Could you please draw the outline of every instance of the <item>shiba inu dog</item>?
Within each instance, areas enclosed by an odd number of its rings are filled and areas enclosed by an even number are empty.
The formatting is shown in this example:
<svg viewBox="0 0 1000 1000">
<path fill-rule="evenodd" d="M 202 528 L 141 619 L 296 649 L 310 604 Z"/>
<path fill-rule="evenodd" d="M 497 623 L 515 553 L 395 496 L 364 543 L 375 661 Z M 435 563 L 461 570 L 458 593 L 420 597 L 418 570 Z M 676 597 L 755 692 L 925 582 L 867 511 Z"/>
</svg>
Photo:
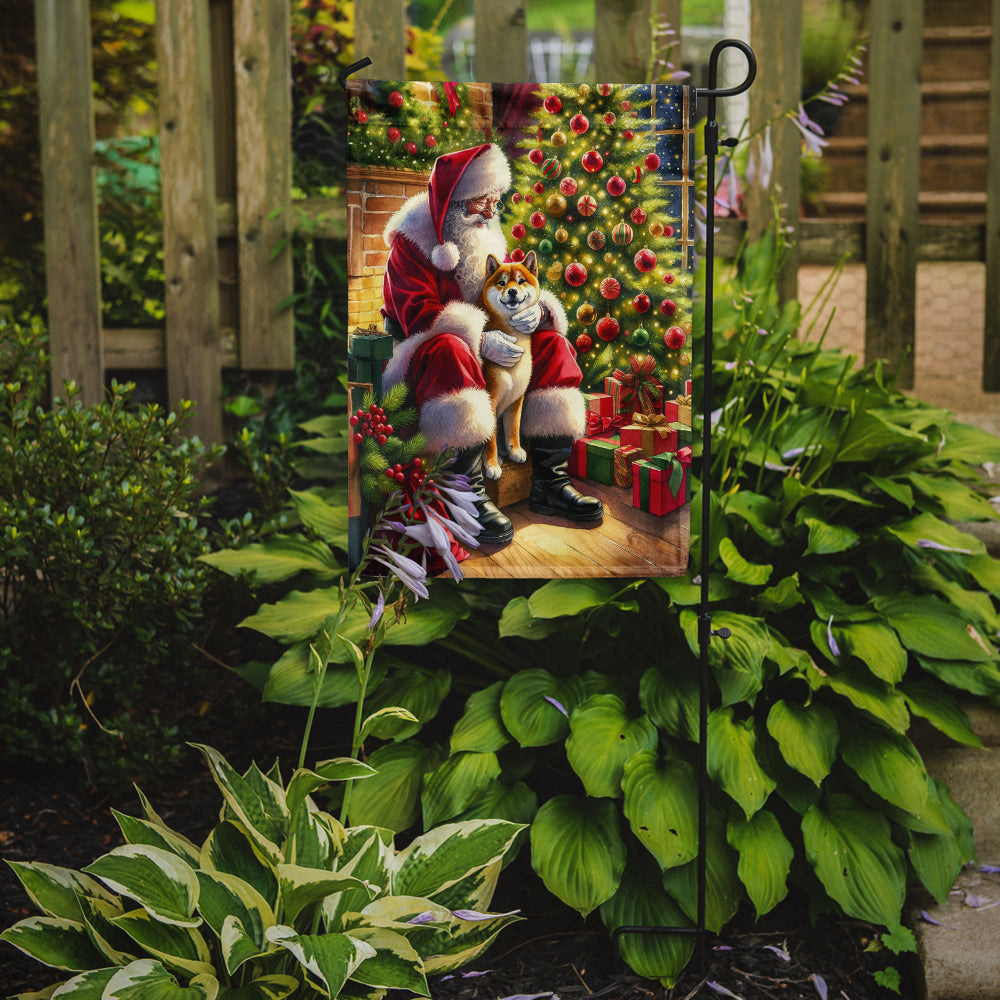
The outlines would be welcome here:
<svg viewBox="0 0 1000 1000">
<path fill-rule="evenodd" d="M 485 476 L 497 480 L 501 473 L 498 451 L 499 420 L 502 418 L 507 452 L 513 461 L 523 463 L 528 456 L 520 441 L 520 420 L 525 393 L 531 376 L 532 362 L 530 349 L 531 335 L 517 331 L 509 322 L 511 315 L 538 302 L 540 292 L 535 251 L 529 251 L 522 262 L 501 263 L 492 253 L 487 257 L 487 275 L 478 305 L 490 316 L 485 329 L 498 329 L 515 337 L 524 352 L 514 365 L 506 367 L 484 359 L 482 365 L 483 375 L 498 423 L 484 449 L 483 464 Z"/>
</svg>

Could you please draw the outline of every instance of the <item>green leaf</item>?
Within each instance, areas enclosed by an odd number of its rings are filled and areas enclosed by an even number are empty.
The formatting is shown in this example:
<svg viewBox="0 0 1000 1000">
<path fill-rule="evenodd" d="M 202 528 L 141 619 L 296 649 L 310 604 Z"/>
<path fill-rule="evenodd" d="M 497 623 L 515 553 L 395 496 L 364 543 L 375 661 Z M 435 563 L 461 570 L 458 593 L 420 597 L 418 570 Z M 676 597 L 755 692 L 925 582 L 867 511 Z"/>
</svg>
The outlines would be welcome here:
<svg viewBox="0 0 1000 1000">
<path fill-rule="evenodd" d="M 528 825 L 532 822 L 538 807 L 536 794 L 523 782 L 519 781 L 510 785 L 501 780 L 497 780 L 490 783 L 473 803 L 456 818 L 463 820 L 497 818 L 520 824 Z"/>
<path fill-rule="evenodd" d="M 939 545 L 966 551 L 974 555 L 985 554 L 985 544 L 975 537 L 951 525 L 931 514 L 925 512 L 909 520 L 892 525 L 887 526 L 886 530 L 900 539 L 905 545 L 919 550 L 921 540 L 930 541 Z"/>
<path fill-rule="evenodd" d="M 60 1000 L 102 1000 L 106 986 L 118 971 L 118 967 L 109 967 L 85 972 L 66 981 L 58 987 L 58 993 L 52 993 L 53 986 L 43 993 L 20 994 L 9 1000 L 29 1000 L 33 998 L 40 1000 L 44 997 L 55 996 Z"/>
<path fill-rule="evenodd" d="M 292 995 L 299 986 L 299 980 L 289 976 L 277 974 L 262 976 L 243 986 L 223 988 L 216 1000 L 284 1000 Z"/>
<path fill-rule="evenodd" d="M 772 547 L 780 547 L 784 539 L 784 535 L 780 522 L 780 513 L 778 505 L 768 496 L 741 489 L 725 498 L 725 511 L 727 515 L 733 515 L 746 523 L 766 543 Z"/>
<path fill-rule="evenodd" d="M 0 940 L 7 942 L 41 963 L 54 968 L 76 972 L 103 966 L 106 962 L 92 944 L 83 923 L 63 918 L 35 916 L 20 921 L 0 933 Z"/>
<path fill-rule="evenodd" d="M 395 670 L 377 687 L 366 701 L 366 707 L 372 711 L 388 708 L 402 708 L 411 713 L 415 721 L 385 719 L 380 726 L 380 738 L 406 739 L 416 734 L 424 723 L 428 722 L 437 715 L 442 701 L 450 689 L 451 675 L 448 671 L 419 668 L 412 668 Z"/>
<path fill-rule="evenodd" d="M 719 543 L 719 555 L 727 569 L 727 575 L 732 581 L 750 586 L 762 586 L 767 583 L 773 570 L 773 564 L 754 564 L 747 561 L 739 552 L 736 546 L 729 537 L 723 537 Z"/>
<path fill-rule="evenodd" d="M 980 662 L 995 659 L 996 655 L 976 629 L 948 605 L 931 596 L 921 595 L 881 595 L 874 598 L 874 604 L 897 632 L 904 646 L 921 655 L 944 660 L 965 660 Z"/>
<path fill-rule="evenodd" d="M 799 583 L 799 576 L 797 572 L 785 577 L 773 586 L 766 589 L 754 597 L 757 608 L 764 613 L 777 613 L 787 610 L 804 602 Z"/>
<path fill-rule="evenodd" d="M 505 727 L 522 746 L 543 746 L 562 740 L 569 731 L 569 716 L 584 697 L 582 680 L 578 677 L 560 679 L 542 669 L 528 669 L 517 673 L 505 683 L 500 700 L 501 716 Z"/>
<path fill-rule="evenodd" d="M 350 889 L 367 889 L 361 880 L 339 872 L 327 871 L 280 863 L 277 867 L 283 912 L 284 918 L 294 922 L 303 909 L 331 895 Z"/>
<path fill-rule="evenodd" d="M 902 810 L 917 815 L 923 810 L 927 797 L 927 774 L 920 756 L 908 737 L 853 717 L 850 726 L 850 737 L 841 741 L 840 753 L 847 765 L 877 794 Z"/>
<path fill-rule="evenodd" d="M 7 861 L 35 906 L 48 916 L 59 917 L 78 922 L 84 918 L 79 900 L 80 896 L 89 896 L 113 903 L 115 899 L 97 880 L 74 870 L 38 862 Z"/>
<path fill-rule="evenodd" d="M 740 722 L 733 718 L 733 708 L 728 707 L 712 710 L 708 720 L 707 773 L 717 785 L 739 804 L 748 819 L 759 810 L 776 786 L 776 782 L 766 773 L 757 761 L 755 724 L 753 717 Z"/>
<path fill-rule="evenodd" d="M 352 789 L 350 804 L 351 825 L 371 825 L 401 832 L 414 824 L 420 816 L 420 796 L 425 772 L 435 767 L 438 759 L 437 753 L 412 740 L 381 747 L 369 756 L 369 762 L 377 774 Z"/>
<path fill-rule="evenodd" d="M 231 976 L 242 962 L 266 950 L 264 931 L 275 923 L 275 917 L 270 905 L 251 885 L 231 875 L 217 872 L 198 871 L 197 875 L 200 884 L 199 911 L 220 940 L 224 941 L 224 927 L 228 920 L 238 921 L 242 937 L 249 938 L 252 946 L 250 954 L 244 955 L 234 962 L 232 949 L 224 949 L 227 969 Z"/>
<path fill-rule="evenodd" d="M 911 471 L 906 477 L 921 493 L 939 505 L 944 516 L 950 520 L 959 522 L 992 519 L 996 514 L 986 497 L 980 495 L 967 485 L 950 476 L 927 476 Z"/>
<path fill-rule="evenodd" d="M 758 919 L 776 906 L 788 894 L 787 880 L 794 855 L 794 848 L 785 836 L 774 814 L 762 809 L 751 818 L 736 817 L 729 822 L 727 829 L 728 844 L 740 853 L 737 872 L 755 908 Z"/>
<path fill-rule="evenodd" d="M 626 864 L 626 849 L 619 826 L 617 807 L 612 801 L 561 795 L 547 800 L 538 811 L 530 832 L 532 866 L 551 893 L 585 916 L 611 897 L 617 891 Z"/>
<path fill-rule="evenodd" d="M 1000 695 L 1000 669 L 992 663 L 975 663 L 967 661 L 952 661 L 935 659 L 931 657 L 917 656 L 917 661 L 924 670 L 947 685 L 979 696 L 993 696 Z"/>
<path fill-rule="evenodd" d="M 553 619 L 538 618 L 533 616 L 527 597 L 516 597 L 509 601 L 502 612 L 499 624 L 499 638 L 517 637 L 533 640 L 540 640 L 560 631 L 565 624 Z"/>
<path fill-rule="evenodd" d="M 732 632 L 729 638 L 713 637 L 708 648 L 708 659 L 722 692 L 724 705 L 731 705 L 743 701 L 752 701 L 763 685 L 763 665 L 771 646 L 770 634 L 761 620 L 745 615 L 725 611 L 712 613 L 712 630 L 727 628 Z M 686 610 L 681 613 L 680 621 L 693 656 L 700 657 L 697 614 Z"/>
<path fill-rule="evenodd" d="M 906 672 L 907 654 L 893 630 L 877 622 L 857 622 L 833 626 L 833 633 L 843 653 L 852 655 L 864 662 L 875 676 L 891 685 L 897 684 Z"/>
<path fill-rule="evenodd" d="M 988 461 L 1000 462 L 1000 447 L 997 436 L 981 428 L 951 420 L 947 425 L 943 434 L 944 441 L 937 455 L 939 461 L 960 461 L 976 467 Z"/>
<path fill-rule="evenodd" d="M 981 555 L 965 559 L 965 567 L 975 579 L 979 585 L 995 597 L 1000 597 L 1000 560 L 989 555 Z"/>
<path fill-rule="evenodd" d="M 639 704 L 658 727 L 674 738 L 682 740 L 697 741 L 699 730 L 699 705 L 700 687 L 698 675 L 689 661 L 672 663 L 668 672 L 658 667 L 651 667 L 642 676 L 639 689 Z"/>
<path fill-rule="evenodd" d="M 826 706 L 816 702 L 805 706 L 779 699 L 773 705 L 768 715 L 767 728 L 780 747 L 782 756 L 789 765 L 812 780 L 817 787 L 830 772 L 836 757 L 839 733 L 834 713 Z"/>
<path fill-rule="evenodd" d="M 286 794 L 286 806 L 291 814 L 296 813 L 308 796 L 320 788 L 334 781 L 357 780 L 371 778 L 377 774 L 376 769 L 363 762 L 351 757 L 343 757 L 330 759 L 316 764 L 315 770 L 301 768 L 296 770 L 289 782 Z"/>
<path fill-rule="evenodd" d="M 860 535 L 847 525 L 836 525 L 814 518 L 807 518 L 803 519 L 808 528 L 808 542 L 805 555 L 831 555 L 845 551 L 857 543 Z"/>
<path fill-rule="evenodd" d="M 678 760 L 661 760 L 653 750 L 645 750 L 635 754 L 625 762 L 622 784 L 624 795 L 623 811 L 637 840 L 646 848 L 664 870 L 686 863 L 696 856 L 698 851 L 697 782 L 690 765 Z"/>
<path fill-rule="evenodd" d="M 181 987 L 176 980 L 159 962 L 149 959 L 141 959 L 117 971 L 109 981 L 102 996 L 102 1000 L 216 1000 L 220 986 L 214 976 L 206 974 L 196 976 L 187 987 Z"/>
<path fill-rule="evenodd" d="M 430 996 L 421 957 L 403 935 L 385 928 L 360 926 L 351 930 L 351 935 L 354 939 L 363 941 L 375 948 L 375 956 L 365 960 L 351 975 L 352 980 L 369 986 L 387 989 L 403 989 L 422 996 Z"/>
<path fill-rule="evenodd" d="M 929 834 L 914 832 L 910 834 L 909 858 L 913 867 L 925 888 L 942 904 L 946 902 L 964 863 L 963 855 L 956 836 L 949 834 Z"/>
<path fill-rule="evenodd" d="M 243 825 L 230 821 L 225 821 L 216 826 L 202 846 L 199 868 L 209 872 L 218 872 L 234 876 L 250 885 L 273 907 L 277 904 L 278 889 L 276 873 L 272 865 L 255 843 Z"/>
<path fill-rule="evenodd" d="M 802 828 L 807 859 L 829 895 L 837 902 L 848 916 L 878 924 L 891 925 L 898 923 L 905 895 L 905 867 L 901 850 L 892 842 L 889 823 L 882 814 L 843 794 L 832 794 L 822 803 L 810 808 L 803 819 Z"/>
<path fill-rule="evenodd" d="M 290 489 L 289 493 L 296 511 L 303 524 L 328 544 L 347 549 L 348 509 L 346 504 L 332 505 L 314 491 L 298 491 Z"/>
<path fill-rule="evenodd" d="M 217 551 L 201 556 L 201 560 L 232 576 L 249 575 L 255 584 L 268 584 L 290 579 L 300 573 L 308 573 L 320 580 L 330 580 L 345 572 L 325 542 L 310 541 L 298 536 L 273 535 L 262 543 L 252 543 L 238 549 Z"/>
<path fill-rule="evenodd" d="M 909 509 L 913 508 L 914 500 L 912 489 L 903 482 L 885 477 L 866 475 L 866 479 L 892 499 Z"/>
<path fill-rule="evenodd" d="M 500 697 L 503 686 L 503 681 L 498 681 L 474 693 L 468 699 L 462 716 L 455 725 L 451 736 L 450 747 L 452 754 L 461 751 L 494 752 L 512 741 L 510 735 L 503 725 L 500 708 Z"/>
<path fill-rule="evenodd" d="M 925 719 L 948 737 L 965 746 L 976 748 L 982 747 L 982 740 L 974 730 L 968 716 L 951 691 L 930 680 L 918 681 L 914 680 L 901 685 L 900 689 L 911 712 Z"/>
<path fill-rule="evenodd" d="M 905 732 L 909 724 L 909 714 L 901 693 L 871 675 L 867 670 L 844 667 L 828 675 L 823 675 L 815 667 L 808 672 L 807 678 L 814 689 L 825 687 L 845 698 L 856 707 L 868 712 L 899 732 Z"/>
<path fill-rule="evenodd" d="M 95 861 L 83 870 L 100 878 L 111 890 L 136 901 L 154 918 L 164 923 L 184 927 L 196 927 L 202 920 L 195 914 L 199 893 L 198 880 L 191 866 L 171 852 L 144 844 L 130 845 L 119 846 Z"/>
<path fill-rule="evenodd" d="M 210 952 L 202 935 L 193 928 L 162 923 L 141 908 L 112 918 L 112 923 L 125 933 L 143 949 L 173 970 L 179 970 L 188 975 L 211 975 L 213 971 Z"/>
<path fill-rule="evenodd" d="M 658 734 L 655 724 L 645 715 L 635 719 L 628 719 L 623 701 L 615 695 L 593 695 L 575 709 L 570 720 L 571 733 L 565 744 L 568 762 L 582 782 L 587 794 L 596 797 L 619 798 L 622 793 L 621 787 L 623 768 L 627 759 L 638 750 L 654 750 L 658 741 Z"/>
<path fill-rule="evenodd" d="M 315 687 L 316 677 L 311 664 L 310 643 L 302 641 L 290 646 L 270 669 L 263 687 L 262 700 L 288 705 L 310 706 L 316 696 Z M 358 677 L 355 668 L 331 665 L 326 669 L 318 696 L 317 707 L 334 708 L 357 702 L 360 690 Z M 376 685 L 384 675 L 384 666 L 376 659 L 368 685 Z M 340 655 L 335 649 L 333 656 Z"/>
<path fill-rule="evenodd" d="M 342 933 L 332 933 L 320 935 L 298 935 L 291 926 L 278 925 L 267 930 L 267 937 L 270 942 L 289 951 L 303 968 L 332 997 L 338 996 L 345 983 L 365 960 L 375 957 L 376 950 L 364 941 Z"/>
<path fill-rule="evenodd" d="M 614 582 L 600 579 L 563 580 L 558 578 L 543 585 L 528 598 L 529 609 L 533 617 L 543 619 L 573 616 L 608 603 L 619 589 Z"/>
<path fill-rule="evenodd" d="M 836 455 L 836 461 L 840 463 L 876 460 L 884 456 L 885 452 L 896 446 L 904 447 L 908 446 L 926 444 L 927 439 L 922 435 L 892 423 L 871 411 L 862 411 L 855 416 L 843 438 Z"/>
<path fill-rule="evenodd" d="M 127 842 L 133 844 L 144 844 L 166 850 L 174 854 L 192 866 L 198 865 L 199 848 L 187 838 L 159 823 L 129 816 L 112 809 L 113 814 Z"/>
<path fill-rule="evenodd" d="M 424 827 L 429 828 L 456 817 L 471 805 L 500 774 L 501 770 L 495 753 L 462 752 L 450 756 L 439 768 L 426 776 L 421 799 L 422 803 Z"/>
</svg>

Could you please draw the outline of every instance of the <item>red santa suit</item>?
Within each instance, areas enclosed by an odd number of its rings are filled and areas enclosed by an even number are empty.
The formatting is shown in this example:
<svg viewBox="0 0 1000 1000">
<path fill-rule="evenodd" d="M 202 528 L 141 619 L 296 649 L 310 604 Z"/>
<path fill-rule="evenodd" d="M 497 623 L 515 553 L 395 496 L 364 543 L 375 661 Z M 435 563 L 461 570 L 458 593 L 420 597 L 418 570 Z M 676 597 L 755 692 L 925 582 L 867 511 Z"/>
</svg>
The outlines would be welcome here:
<svg viewBox="0 0 1000 1000">
<path fill-rule="evenodd" d="M 428 191 L 410 198 L 391 218 L 382 236 L 390 250 L 384 274 L 382 314 L 397 323 L 406 339 L 398 345 L 382 379 L 386 387 L 405 380 L 419 411 L 419 427 L 433 450 L 448 446 L 463 449 L 484 444 L 491 436 L 496 422 L 482 374 L 480 349 L 488 315 L 476 305 L 486 272 L 466 273 L 458 246 L 446 238 L 448 209 L 471 200 L 504 193 L 511 185 L 510 168 L 502 151 L 492 143 L 439 156 L 429 178 Z M 573 348 L 566 338 L 567 324 L 564 310 L 553 294 L 541 290 L 542 318 L 531 337 L 532 373 L 522 413 L 521 432 L 526 438 L 581 437 L 585 427 L 585 404 L 579 388 L 582 379 Z M 490 250 L 503 257 L 503 237 L 493 225 Z"/>
</svg>

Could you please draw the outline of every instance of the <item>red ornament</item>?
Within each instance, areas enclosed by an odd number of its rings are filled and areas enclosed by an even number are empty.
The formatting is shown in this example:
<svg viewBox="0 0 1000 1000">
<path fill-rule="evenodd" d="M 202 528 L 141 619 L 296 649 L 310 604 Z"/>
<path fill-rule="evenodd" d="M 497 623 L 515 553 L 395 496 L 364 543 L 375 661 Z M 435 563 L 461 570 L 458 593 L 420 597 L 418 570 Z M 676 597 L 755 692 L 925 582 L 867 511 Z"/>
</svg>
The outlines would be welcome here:
<svg viewBox="0 0 1000 1000">
<path fill-rule="evenodd" d="M 672 326 L 666 332 L 663 338 L 666 345 L 669 349 L 676 350 L 682 348 L 686 340 L 686 335 L 683 329 L 677 326 Z"/>
<path fill-rule="evenodd" d="M 577 336 L 575 343 L 576 349 L 581 353 L 587 353 L 593 348 L 593 339 L 588 333 L 582 333 Z"/>
<path fill-rule="evenodd" d="M 659 168 L 660 164 L 660 157 L 654 153 L 649 153 L 645 158 L 644 162 L 646 167 L 650 170 L 655 170 Z"/>
<path fill-rule="evenodd" d="M 666 225 L 664 228 L 664 232 L 663 234 L 665 238 L 669 238 L 673 237 L 674 233 L 674 229 L 672 225 Z"/>
<path fill-rule="evenodd" d="M 606 315 L 597 322 L 596 331 L 599 337 L 605 341 L 612 341 L 619 335 L 620 329 L 618 321 L 610 315 Z"/>
<path fill-rule="evenodd" d="M 520 240 L 524 238 L 526 234 L 526 227 L 521 223 L 516 223 L 512 226 L 511 235 L 515 240 Z"/>
<path fill-rule="evenodd" d="M 516 204 L 520 202 L 523 196 L 520 192 L 516 192 L 512 194 L 511 199 L 512 203 Z"/>
<path fill-rule="evenodd" d="M 647 218 L 647 214 L 641 206 L 638 206 L 634 208 L 630 214 L 631 221 L 636 225 L 640 225 L 644 224 Z"/>
<path fill-rule="evenodd" d="M 609 194 L 613 197 L 619 197 L 626 191 L 626 183 L 623 178 L 616 174 L 608 180 L 606 187 Z"/>
<path fill-rule="evenodd" d="M 631 110 L 631 101 L 625 100 L 621 102 L 620 106 L 622 110 L 627 111 Z"/>
<path fill-rule="evenodd" d="M 543 105 L 546 111 L 552 114 L 558 113 L 562 108 L 562 103 L 560 99 L 557 95 L 551 94 L 545 98 Z"/>
<path fill-rule="evenodd" d="M 589 121 L 585 115 L 578 113 L 571 118 L 569 124 L 572 131 L 579 135 L 586 133 L 589 128 Z"/>
<path fill-rule="evenodd" d="M 661 314 L 668 318 L 672 317 L 676 312 L 676 303 L 672 300 L 666 299 L 660 302 L 659 310 Z"/>
<path fill-rule="evenodd" d="M 604 164 L 604 159 L 598 151 L 594 150 L 590 150 L 583 155 L 581 160 L 581 164 L 585 170 L 591 173 L 595 173 L 601 170 Z"/>
<path fill-rule="evenodd" d="M 523 249 L 519 248 L 515 248 L 510 254 L 511 260 L 515 262 L 519 262 L 524 259 L 525 255 Z"/>
<path fill-rule="evenodd" d="M 640 313 L 645 313 L 651 308 L 651 301 L 649 296 L 644 293 L 639 293 L 633 300 L 633 305 L 636 311 Z"/>
<path fill-rule="evenodd" d="M 588 275 L 585 267 L 577 261 L 573 261 L 564 268 L 564 277 L 567 283 L 574 287 L 578 287 L 584 284 L 587 280 Z"/>
<path fill-rule="evenodd" d="M 591 216 L 597 211 L 597 202 L 591 195 L 584 195 L 577 201 L 577 209 L 582 216 L 587 217 Z"/>
<path fill-rule="evenodd" d="M 623 133 L 623 138 L 627 141 L 631 141 L 634 137 L 634 130 L 626 129 Z"/>
<path fill-rule="evenodd" d="M 613 91 L 613 86 L 608 83 L 603 83 L 598 85 L 598 93 L 602 96 L 610 96 Z"/>
<path fill-rule="evenodd" d="M 621 290 L 621 283 L 615 278 L 610 276 L 603 279 L 599 287 L 600 292 L 603 297 L 609 301 L 617 298 Z"/>
<path fill-rule="evenodd" d="M 614 124 L 616 118 L 615 114 L 611 112 L 606 112 L 603 117 L 605 124 L 610 125 Z"/>
<path fill-rule="evenodd" d="M 533 189 L 536 193 L 540 194 L 544 192 L 545 186 L 543 182 L 539 181 L 533 185 Z"/>
<path fill-rule="evenodd" d="M 357 109 L 354 115 L 355 120 L 359 123 L 363 124 L 367 123 L 368 119 L 368 112 L 364 109 Z"/>
<path fill-rule="evenodd" d="M 437 144 L 437 140 L 436 136 L 432 134 L 429 134 L 424 137 L 424 141 L 425 145 L 429 148 L 433 148 Z"/>
<path fill-rule="evenodd" d="M 544 151 L 540 148 L 533 148 L 528 155 L 529 160 L 532 164 L 539 165 L 544 161 L 545 157 Z"/>
<path fill-rule="evenodd" d="M 394 126 L 390 126 L 387 130 L 386 135 L 389 142 L 394 143 L 399 142 L 401 138 L 401 133 L 400 129 Z"/>
<path fill-rule="evenodd" d="M 648 248 L 643 248 L 636 253 L 634 259 L 634 265 L 641 273 L 649 273 L 656 267 L 657 259 L 656 254 Z"/>
<path fill-rule="evenodd" d="M 565 177 L 560 182 L 560 190 L 565 196 L 570 197 L 576 195 L 578 188 L 578 183 L 572 177 Z"/>
<path fill-rule="evenodd" d="M 417 145 L 411 141 L 406 143 L 405 148 L 406 152 L 411 155 L 415 155 L 417 151 Z"/>
<path fill-rule="evenodd" d="M 634 166 L 632 173 L 632 179 L 633 183 L 640 183 L 644 175 L 643 168 L 639 166 Z"/>
<path fill-rule="evenodd" d="M 665 283 L 670 284 L 674 283 L 674 275 L 671 273 L 665 273 L 664 277 L 663 279 Z"/>
<path fill-rule="evenodd" d="M 390 92 L 387 98 L 387 101 L 390 106 L 397 109 L 403 106 L 404 100 L 403 96 L 400 91 L 396 90 Z"/>
<path fill-rule="evenodd" d="M 530 224 L 535 228 L 544 228 L 547 221 L 546 215 L 542 211 L 537 211 L 532 213 L 529 220 Z"/>
</svg>

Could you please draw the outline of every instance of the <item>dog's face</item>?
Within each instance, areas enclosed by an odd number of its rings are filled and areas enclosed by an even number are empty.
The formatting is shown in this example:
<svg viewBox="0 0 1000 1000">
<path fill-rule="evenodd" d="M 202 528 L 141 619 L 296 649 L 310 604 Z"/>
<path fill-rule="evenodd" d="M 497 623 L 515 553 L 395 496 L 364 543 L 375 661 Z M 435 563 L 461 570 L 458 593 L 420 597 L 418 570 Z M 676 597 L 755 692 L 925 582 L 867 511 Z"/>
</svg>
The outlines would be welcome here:
<svg viewBox="0 0 1000 1000">
<path fill-rule="evenodd" d="M 493 254 L 488 256 L 486 267 L 487 276 L 482 295 L 495 311 L 505 310 L 512 313 L 537 301 L 540 292 L 537 275 L 537 260 L 534 251 L 529 251 L 522 262 L 501 263 Z"/>
</svg>

